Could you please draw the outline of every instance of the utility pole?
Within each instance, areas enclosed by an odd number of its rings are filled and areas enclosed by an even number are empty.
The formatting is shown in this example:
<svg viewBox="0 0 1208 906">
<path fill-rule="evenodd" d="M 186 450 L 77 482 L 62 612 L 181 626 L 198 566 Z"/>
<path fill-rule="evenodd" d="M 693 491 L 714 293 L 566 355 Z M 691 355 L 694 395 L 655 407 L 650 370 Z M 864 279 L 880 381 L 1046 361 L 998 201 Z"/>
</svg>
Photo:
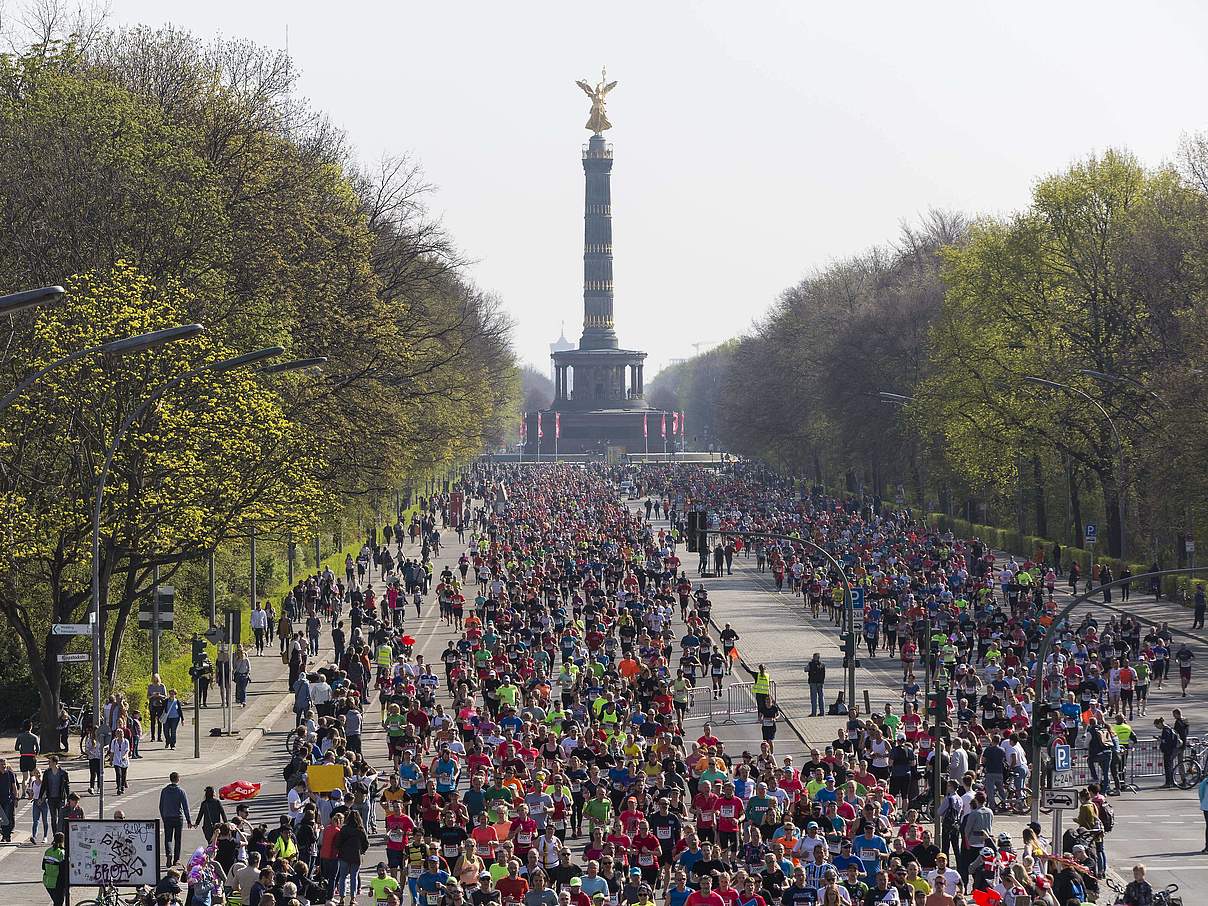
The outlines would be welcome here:
<svg viewBox="0 0 1208 906">
<path fill-rule="evenodd" d="M 151 604 L 152 622 L 151 634 L 152 660 L 152 673 L 157 675 L 160 671 L 160 622 L 159 589 L 159 566 L 155 565 L 153 569 L 153 584 L 151 592 L 152 600 Z"/>
<path fill-rule="evenodd" d="M 210 626 L 216 625 L 216 574 L 215 551 L 210 551 L 208 555 L 208 586 L 209 608 L 209 622 Z"/>
</svg>

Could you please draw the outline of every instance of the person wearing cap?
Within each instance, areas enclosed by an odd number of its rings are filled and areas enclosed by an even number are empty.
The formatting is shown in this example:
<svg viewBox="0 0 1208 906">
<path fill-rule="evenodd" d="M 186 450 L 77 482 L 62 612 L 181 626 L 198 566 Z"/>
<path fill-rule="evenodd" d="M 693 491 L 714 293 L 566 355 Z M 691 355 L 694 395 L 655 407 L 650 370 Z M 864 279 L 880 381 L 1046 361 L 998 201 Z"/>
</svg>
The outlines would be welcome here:
<svg viewBox="0 0 1208 906">
<path fill-rule="evenodd" d="M 416 879 L 416 889 L 419 897 L 418 906 L 440 906 L 445 887 L 451 878 L 448 872 L 441 868 L 440 858 L 435 854 L 431 854 L 425 857 L 423 871 Z"/>
<path fill-rule="evenodd" d="M 368 882 L 375 904 L 384 904 L 387 899 L 387 894 L 392 891 L 398 890 L 400 886 L 399 881 L 388 873 L 388 865 L 384 862 L 378 862 L 376 869 L 376 874 Z"/>
<path fill-rule="evenodd" d="M 488 871 L 483 871 L 478 875 L 477 883 L 470 888 L 469 893 L 471 903 L 475 906 L 500 906 L 500 896 L 498 891 L 492 889 L 492 874 Z"/>
</svg>

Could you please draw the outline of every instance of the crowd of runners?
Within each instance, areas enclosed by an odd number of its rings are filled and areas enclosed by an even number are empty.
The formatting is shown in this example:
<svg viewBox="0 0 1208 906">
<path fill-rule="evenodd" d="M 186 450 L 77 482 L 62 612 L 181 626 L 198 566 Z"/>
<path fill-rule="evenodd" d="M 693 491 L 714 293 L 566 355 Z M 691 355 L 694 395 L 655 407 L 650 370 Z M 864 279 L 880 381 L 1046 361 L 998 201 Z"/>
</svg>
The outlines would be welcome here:
<svg viewBox="0 0 1208 906">
<path fill-rule="evenodd" d="M 289 662 L 298 743 L 281 767 L 286 799 L 278 822 L 256 823 L 247 802 L 223 805 L 209 790 L 196 815 L 175 779 L 160 795 L 167 869 L 157 899 L 269 906 L 369 902 L 384 906 L 804 906 L 808 904 L 1042 904 L 1061 906 L 1095 899 L 1106 876 L 1106 846 L 1134 721 L 1146 715 L 1148 688 L 1191 666 L 1165 632 L 1111 616 L 1053 628 L 1056 562 L 1000 562 L 984 544 L 936 535 L 899 514 L 813 493 L 756 466 L 733 463 L 718 471 L 682 466 L 648 468 L 635 478 L 645 506 L 629 507 L 617 492 L 621 471 L 600 466 L 474 467 L 451 495 L 430 500 L 411 525 L 392 527 L 337 574 L 329 570 L 299 584 L 274 613 L 255 619 L 253 647 L 241 661 L 273 647 Z M 681 561 L 688 508 L 716 513 L 718 529 L 740 532 L 704 549 L 700 565 L 732 570 L 735 557 L 750 557 L 816 621 L 842 621 L 845 581 L 866 589 L 859 630 L 867 655 L 900 663 L 901 701 L 870 714 L 825 692 L 825 670 L 803 655 L 815 712 L 847 715 L 835 739 L 796 762 L 775 752 L 776 702 L 756 677 L 765 742 L 757 751 L 734 751 L 706 725 L 686 718 L 694 696 L 719 695 L 733 667 L 737 635 Z M 1064 740 L 1087 748 L 1094 775 L 1065 840 L 1047 841 L 1039 824 L 1003 823 L 1027 796 L 1034 722 L 1048 747 Z M 450 639 L 435 663 L 416 653 L 408 604 L 416 615 L 435 605 Z M 1033 694 L 1037 641 L 1048 630 L 1061 632 L 1038 703 Z M 52 898 L 62 903 L 60 839 L 45 861 Z M 1152 898 L 1139 866 L 1123 901 L 1148 906 Z M 1177 714 L 1161 732 L 1174 753 L 1190 729 Z M 928 678 L 947 694 L 938 723 L 923 697 Z M 181 827 L 201 825 L 207 846 L 181 853 Z M 767 539 L 766 534 L 809 540 L 843 564 L 845 577 L 801 541 Z M 442 530 L 457 561 L 437 567 Z"/>
</svg>

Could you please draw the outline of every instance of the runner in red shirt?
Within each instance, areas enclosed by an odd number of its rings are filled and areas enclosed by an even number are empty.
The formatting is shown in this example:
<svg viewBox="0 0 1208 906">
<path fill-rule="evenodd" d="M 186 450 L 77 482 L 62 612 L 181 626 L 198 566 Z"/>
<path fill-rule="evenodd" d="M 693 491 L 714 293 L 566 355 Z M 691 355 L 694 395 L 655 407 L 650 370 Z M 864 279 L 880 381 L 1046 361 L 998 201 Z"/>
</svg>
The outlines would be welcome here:
<svg viewBox="0 0 1208 906">
<path fill-rule="evenodd" d="M 717 809 L 719 797 L 713 793 L 711 783 L 704 780 L 700 785 L 692 804 L 696 819 L 697 836 L 703 842 L 716 842 L 715 830 Z"/>
</svg>

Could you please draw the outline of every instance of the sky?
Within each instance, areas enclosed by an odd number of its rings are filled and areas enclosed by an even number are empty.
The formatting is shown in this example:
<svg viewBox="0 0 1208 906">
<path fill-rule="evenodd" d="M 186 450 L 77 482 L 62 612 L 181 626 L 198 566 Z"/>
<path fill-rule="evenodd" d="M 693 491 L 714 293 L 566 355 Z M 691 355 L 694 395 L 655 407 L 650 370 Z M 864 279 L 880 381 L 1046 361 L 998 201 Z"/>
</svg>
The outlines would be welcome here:
<svg viewBox="0 0 1208 906">
<path fill-rule="evenodd" d="M 1208 128 L 1203 86 L 1208 82 L 1208 4 L 1185 2 L 917 2 L 630 2 L 333 2 L 110 0 L 110 20 L 116 25 L 172 23 L 202 36 L 246 37 L 290 52 L 300 70 L 300 92 L 346 131 L 361 162 L 405 154 L 418 161 L 435 189 L 428 202 L 469 260 L 473 282 L 499 296 L 515 322 L 514 341 L 520 358 L 548 372 L 548 347 L 560 330 L 577 342 L 582 320 L 582 147 L 590 103 L 574 80 L 598 81 L 602 65 L 618 84 L 609 96 L 617 330 L 623 347 L 648 351 L 647 379 L 670 361 L 747 331 L 791 284 L 828 263 L 892 241 L 901 227 L 933 207 L 991 216 L 1023 208 L 1037 178 L 1108 147 L 1128 147 L 1150 166 L 1173 160 L 1182 135 Z"/>
</svg>

